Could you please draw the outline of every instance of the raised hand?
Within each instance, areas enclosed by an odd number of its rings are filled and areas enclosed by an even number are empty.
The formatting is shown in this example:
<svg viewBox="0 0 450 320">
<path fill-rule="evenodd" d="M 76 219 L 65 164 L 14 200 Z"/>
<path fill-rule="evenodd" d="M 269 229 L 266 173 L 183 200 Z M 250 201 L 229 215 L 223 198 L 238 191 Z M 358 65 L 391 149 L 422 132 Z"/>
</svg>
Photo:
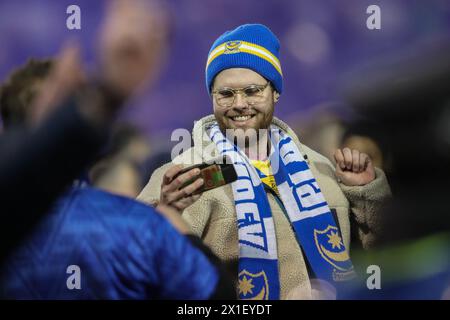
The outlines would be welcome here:
<svg viewBox="0 0 450 320">
<path fill-rule="evenodd" d="M 334 155 L 336 162 L 336 176 L 340 179 L 342 183 L 348 186 L 359 186 L 366 185 L 376 178 L 374 167 L 370 158 L 367 154 L 361 152 L 355 149 L 344 148 L 342 149 L 337 149 Z"/>
</svg>

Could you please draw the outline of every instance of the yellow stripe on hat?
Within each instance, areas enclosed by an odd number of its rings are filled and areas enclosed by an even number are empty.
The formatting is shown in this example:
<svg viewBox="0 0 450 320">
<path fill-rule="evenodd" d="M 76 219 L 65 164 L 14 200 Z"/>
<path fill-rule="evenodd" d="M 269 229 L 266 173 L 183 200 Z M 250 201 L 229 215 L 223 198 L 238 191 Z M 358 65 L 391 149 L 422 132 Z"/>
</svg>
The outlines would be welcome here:
<svg viewBox="0 0 450 320">
<path fill-rule="evenodd" d="M 207 69 L 210 63 L 219 56 L 223 54 L 232 54 L 242 52 L 252 54 L 261 58 L 272 64 L 277 71 L 282 75 L 281 65 L 277 57 L 275 56 L 269 51 L 265 48 L 256 44 L 243 41 L 230 41 L 220 45 L 213 50 L 209 55 L 207 60 L 206 69 Z M 227 44 L 231 42 L 235 43 L 240 42 L 240 44 L 232 51 L 227 51 L 226 48 Z"/>
<path fill-rule="evenodd" d="M 224 53 L 225 49 L 225 44 L 221 44 L 223 45 L 220 45 L 213 50 L 208 57 L 207 61 L 206 68 L 207 69 L 209 65 L 215 58 Z"/>
</svg>

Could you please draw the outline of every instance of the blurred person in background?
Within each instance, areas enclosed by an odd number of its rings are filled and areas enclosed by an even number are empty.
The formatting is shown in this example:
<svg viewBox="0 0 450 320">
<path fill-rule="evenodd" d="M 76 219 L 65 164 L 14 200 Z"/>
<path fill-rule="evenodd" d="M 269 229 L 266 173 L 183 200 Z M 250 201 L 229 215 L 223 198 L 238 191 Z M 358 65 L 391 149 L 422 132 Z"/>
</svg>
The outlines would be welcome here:
<svg viewBox="0 0 450 320">
<path fill-rule="evenodd" d="M 134 198 L 138 195 L 148 180 L 151 172 L 148 172 L 146 165 L 151 156 L 149 143 L 145 136 L 136 128 L 128 124 L 123 123 L 117 125 L 113 128 L 111 136 L 107 145 L 101 157 L 92 167 L 89 172 L 89 180 L 92 185 L 103 190 L 113 193 Z"/>
<path fill-rule="evenodd" d="M 231 283 L 222 269 L 218 260 L 196 237 L 189 235 L 189 229 L 174 208 L 160 206 L 161 214 L 150 207 L 134 200 L 97 190 L 85 185 L 77 185 L 67 191 L 53 206 L 38 225 L 12 253 L 1 269 L 0 294 L 2 298 L 17 299 L 184 299 L 233 298 L 235 293 Z M 61 57 L 52 64 L 47 61 L 32 61 L 14 74 L 3 88 L 2 95 L 6 127 L 11 128 L 10 123 L 32 129 L 50 114 L 57 112 L 69 97 L 73 97 L 76 108 L 89 114 L 97 121 L 111 121 L 110 113 L 115 114 L 128 98 L 154 77 L 153 65 L 158 63 L 158 48 L 155 38 L 162 36 L 153 20 L 155 13 L 144 2 L 119 0 L 111 3 L 100 38 L 102 45 L 100 54 L 102 66 L 98 84 L 85 83 L 77 49 L 70 47 L 62 52 Z M 69 285 L 69 267 L 79 267 L 79 280 Z M 21 215 L 25 221 L 28 213 L 33 216 L 32 202 Z M 34 182 L 41 190 L 47 187 L 44 179 Z M 17 199 L 20 194 L 13 194 L 14 200 L 25 202 L 31 200 L 26 198 Z M 73 147 L 69 144 L 59 150 L 63 152 Z M 59 131 L 60 136 L 47 138 L 61 139 L 66 142 Z M 54 174 L 50 167 L 48 174 Z M 71 166 L 67 162 L 62 167 Z"/>
<path fill-rule="evenodd" d="M 450 177 L 450 94 L 448 88 L 450 81 L 450 42 L 447 40 L 429 44 L 425 47 L 415 45 L 409 48 L 407 52 L 375 61 L 367 68 L 354 72 L 344 83 L 343 92 L 347 101 L 353 108 L 358 117 L 353 126 L 380 146 L 382 150 L 388 150 L 390 157 L 390 171 L 392 175 L 394 197 L 383 210 L 383 214 L 379 216 L 380 231 L 375 250 L 368 252 L 354 252 L 354 263 L 362 268 L 374 265 L 380 268 L 379 290 L 369 290 L 365 286 L 348 293 L 344 298 L 361 299 L 450 299 L 450 218 L 447 200 L 450 189 L 449 181 Z M 362 77 L 370 73 L 372 77 Z M 378 125 L 382 123 L 382 131 Z"/>
<path fill-rule="evenodd" d="M 342 115 L 343 111 L 339 104 L 332 102 L 328 102 L 313 106 L 310 112 L 300 111 L 290 117 L 288 122 L 295 133 L 301 138 L 303 143 L 307 145 L 314 150 L 328 158 L 331 162 L 335 162 L 334 155 L 336 149 L 341 148 L 341 142 L 345 129 L 345 123 Z M 362 149 L 354 147 L 349 148 L 362 151 Z"/>
<path fill-rule="evenodd" d="M 349 255 L 350 239 L 350 220 L 365 248 L 369 248 L 377 235 L 376 217 L 378 208 L 391 194 L 384 172 L 374 167 L 370 158 L 357 150 L 344 149 L 335 151 L 336 168 L 328 159 L 300 143 L 293 131 L 283 122 L 273 116 L 274 108 L 282 93 L 283 81 L 279 55 L 279 41 L 267 27 L 257 24 L 246 24 L 225 33 L 214 42 L 209 53 L 206 66 L 206 86 L 213 103 L 214 114 L 198 120 L 193 129 L 194 146 L 156 171 L 138 199 L 156 205 L 168 205 L 180 210 L 194 233 L 201 237 L 221 259 L 230 265 L 237 279 L 240 299 L 266 299 L 305 298 L 303 294 L 291 294 L 292 290 L 300 288 L 310 296 L 312 292 L 310 280 L 317 278 L 337 286 L 355 277 Z M 199 178 L 185 188 L 184 183 L 198 174 L 195 169 L 176 177 L 183 166 L 209 161 L 215 157 L 229 153 L 232 158 L 239 178 L 235 183 L 197 195 L 191 194 L 205 183 Z M 244 136 L 244 144 L 238 145 L 234 140 L 252 130 L 264 129 L 255 135 L 263 148 L 256 150 Z M 235 135 L 229 139 L 227 128 Z M 273 167 L 278 162 L 278 171 Z"/>
<path fill-rule="evenodd" d="M 144 166 L 150 155 L 150 147 L 146 138 L 133 126 L 126 124 L 115 124 L 111 130 L 110 136 L 97 161 L 92 166 L 89 173 L 84 174 L 83 179 L 94 186 L 118 194 L 135 198 L 143 187 L 149 176 L 144 170 Z M 4 127 L 7 132 L 26 127 L 32 126 L 33 117 L 36 112 L 33 103 L 49 75 L 55 61 L 51 59 L 39 60 L 31 59 L 26 65 L 14 72 L 4 84 L 0 101 L 2 118 Z"/>
<path fill-rule="evenodd" d="M 388 156 L 385 151 L 381 150 L 381 146 L 377 139 L 369 138 L 365 132 L 366 123 L 361 120 L 356 123 L 352 121 L 353 113 L 349 107 L 335 102 L 327 102 L 313 107 L 309 113 L 301 112 L 292 116 L 289 121 L 294 131 L 301 137 L 303 142 L 321 154 L 327 157 L 330 161 L 335 162 L 334 153 L 337 148 L 341 149 L 345 148 L 354 149 L 366 154 L 371 158 L 374 166 L 381 169 L 389 176 L 389 172 L 385 168 Z"/>
<path fill-rule="evenodd" d="M 26 123 L 28 111 L 25 105 L 35 93 L 32 88 L 36 87 L 38 80 L 51 68 L 47 60 L 42 63 L 30 62 L 28 72 L 23 73 L 19 72 L 9 80 L 13 81 L 2 86 L 0 96 L 0 106 L 7 130 L 0 135 L 0 195 L 2 202 L 3 221 L 0 226 L 1 230 L 0 261 L 2 262 L 23 237 L 29 232 L 49 209 L 52 203 L 95 156 L 105 141 L 110 122 L 115 113 L 116 105 L 87 104 L 82 106 L 77 105 L 73 99 L 33 125 L 20 126 L 20 122 Z M 72 70 L 69 61 L 74 58 L 74 49 L 69 49 L 61 60 L 59 71 L 72 74 L 61 88 L 61 92 L 73 89 L 80 79 L 77 70 Z"/>
</svg>

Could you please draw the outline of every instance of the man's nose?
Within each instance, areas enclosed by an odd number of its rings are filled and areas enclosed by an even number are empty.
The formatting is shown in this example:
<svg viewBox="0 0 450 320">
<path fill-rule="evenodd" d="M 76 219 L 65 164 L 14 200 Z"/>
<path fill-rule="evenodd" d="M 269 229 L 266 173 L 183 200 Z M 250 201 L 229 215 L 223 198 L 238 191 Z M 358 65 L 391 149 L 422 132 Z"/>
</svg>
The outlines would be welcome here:
<svg viewBox="0 0 450 320">
<path fill-rule="evenodd" d="M 238 93 L 235 95 L 234 108 L 240 109 L 249 107 L 245 97 L 242 93 Z"/>
</svg>

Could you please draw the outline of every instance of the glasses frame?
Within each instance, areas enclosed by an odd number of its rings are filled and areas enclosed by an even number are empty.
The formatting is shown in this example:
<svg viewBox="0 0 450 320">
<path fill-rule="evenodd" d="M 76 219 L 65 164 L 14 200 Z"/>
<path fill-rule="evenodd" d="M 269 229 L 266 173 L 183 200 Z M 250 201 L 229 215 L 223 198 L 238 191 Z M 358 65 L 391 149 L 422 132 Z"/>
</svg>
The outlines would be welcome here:
<svg viewBox="0 0 450 320">
<path fill-rule="evenodd" d="M 263 93 L 270 83 L 270 81 L 266 81 L 268 82 L 264 85 L 257 85 L 253 84 L 246 87 L 240 88 L 230 88 L 226 87 L 214 90 L 212 93 L 215 98 L 216 103 L 220 106 L 223 107 L 232 107 L 236 99 L 237 94 L 242 93 L 244 98 L 248 105 L 255 105 L 257 102 L 250 103 L 247 99 L 248 97 L 246 93 L 244 92 L 248 89 L 252 88 L 256 88 L 261 91 L 259 93 Z M 228 90 L 232 92 L 233 92 L 233 99 L 231 103 L 229 104 L 224 105 L 218 102 L 217 94 L 224 90 Z"/>
</svg>

